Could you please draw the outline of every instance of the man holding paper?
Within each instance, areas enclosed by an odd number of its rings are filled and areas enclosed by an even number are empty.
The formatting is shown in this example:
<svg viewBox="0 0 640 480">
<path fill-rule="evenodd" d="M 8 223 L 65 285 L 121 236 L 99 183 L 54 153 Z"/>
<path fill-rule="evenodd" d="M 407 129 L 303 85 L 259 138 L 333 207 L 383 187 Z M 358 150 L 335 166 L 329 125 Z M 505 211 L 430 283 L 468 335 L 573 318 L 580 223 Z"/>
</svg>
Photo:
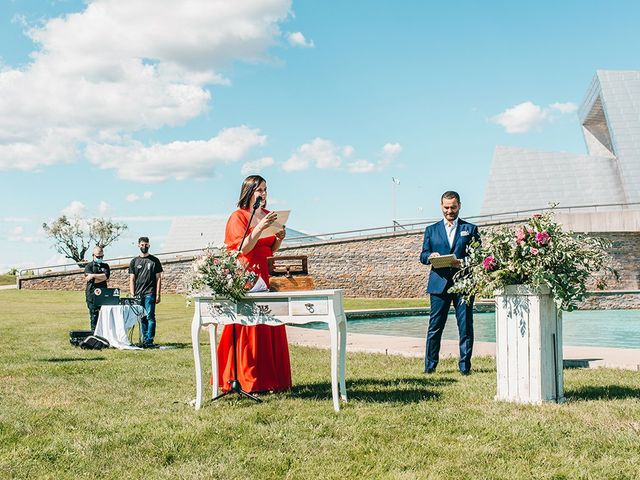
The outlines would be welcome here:
<svg viewBox="0 0 640 480">
<path fill-rule="evenodd" d="M 454 305 L 459 335 L 460 360 L 459 367 L 461 374 L 468 375 L 471 371 L 471 360 L 473 344 L 473 302 L 467 304 L 462 294 L 448 293 L 448 289 L 453 285 L 453 276 L 462 265 L 461 261 L 466 255 L 466 248 L 473 239 L 479 239 L 478 229 L 475 225 L 458 218 L 461 205 L 459 193 L 448 191 L 441 196 L 441 207 L 444 219 L 427 227 L 425 231 L 422 251 L 420 257 L 421 264 L 432 265 L 426 292 L 430 294 L 431 311 L 426 342 L 425 365 L 425 373 L 434 373 L 438 364 L 441 339 L 450 306 Z"/>
</svg>

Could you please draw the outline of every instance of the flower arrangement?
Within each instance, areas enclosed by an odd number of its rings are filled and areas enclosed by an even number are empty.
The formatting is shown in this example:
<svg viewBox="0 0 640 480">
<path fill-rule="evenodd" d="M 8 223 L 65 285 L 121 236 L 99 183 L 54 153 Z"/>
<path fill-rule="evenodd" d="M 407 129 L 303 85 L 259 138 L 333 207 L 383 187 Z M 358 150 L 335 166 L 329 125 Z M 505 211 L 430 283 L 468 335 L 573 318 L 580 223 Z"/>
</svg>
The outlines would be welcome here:
<svg viewBox="0 0 640 480">
<path fill-rule="evenodd" d="M 454 285 L 449 291 L 453 293 L 463 293 L 469 298 L 475 296 L 493 297 L 495 292 L 508 285 L 523 284 L 532 287 L 547 285 L 559 308 L 571 311 L 587 296 L 587 280 L 593 275 L 598 289 L 603 289 L 611 277 L 618 279 L 618 274 L 611 264 L 611 256 L 605 251 L 611 244 L 604 239 L 575 234 L 564 230 L 554 219 L 553 211 L 539 215 L 535 215 L 523 224 L 512 227 L 500 227 L 484 231 L 481 241 L 474 241 L 469 245 L 463 268 L 454 276 Z"/>
<path fill-rule="evenodd" d="M 253 286 L 257 279 L 257 274 L 248 270 L 238 259 L 239 251 L 230 251 L 224 246 L 217 249 L 209 248 L 204 250 L 203 254 L 194 261 L 193 266 L 187 281 L 188 285 L 189 297 L 208 289 L 215 295 L 228 298 L 236 302 L 244 298 L 247 291 Z"/>
</svg>

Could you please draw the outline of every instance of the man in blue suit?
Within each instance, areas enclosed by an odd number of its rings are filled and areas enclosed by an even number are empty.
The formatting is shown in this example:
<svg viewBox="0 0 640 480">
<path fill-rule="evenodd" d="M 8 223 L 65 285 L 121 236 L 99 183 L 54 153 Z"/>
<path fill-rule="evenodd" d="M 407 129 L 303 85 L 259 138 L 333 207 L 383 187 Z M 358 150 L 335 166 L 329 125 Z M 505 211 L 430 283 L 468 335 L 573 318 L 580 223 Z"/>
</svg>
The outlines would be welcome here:
<svg viewBox="0 0 640 480">
<path fill-rule="evenodd" d="M 466 303 L 463 294 L 448 293 L 448 289 L 453 285 L 453 276 L 463 264 L 458 260 L 450 267 L 442 268 L 431 268 L 426 292 L 430 294 L 431 311 L 426 342 L 425 373 L 434 373 L 438 364 L 441 339 L 450 306 L 454 305 L 459 335 L 459 348 L 460 352 L 459 369 L 462 375 L 468 375 L 471 370 L 471 360 L 473 344 L 473 302 Z M 425 231 L 422 251 L 420 258 L 421 263 L 429 265 L 434 256 L 454 254 L 460 260 L 467 256 L 466 247 L 474 239 L 480 239 L 477 226 L 458 218 L 461 205 L 459 193 L 448 191 L 441 196 L 441 207 L 444 219 L 427 227 Z"/>
</svg>

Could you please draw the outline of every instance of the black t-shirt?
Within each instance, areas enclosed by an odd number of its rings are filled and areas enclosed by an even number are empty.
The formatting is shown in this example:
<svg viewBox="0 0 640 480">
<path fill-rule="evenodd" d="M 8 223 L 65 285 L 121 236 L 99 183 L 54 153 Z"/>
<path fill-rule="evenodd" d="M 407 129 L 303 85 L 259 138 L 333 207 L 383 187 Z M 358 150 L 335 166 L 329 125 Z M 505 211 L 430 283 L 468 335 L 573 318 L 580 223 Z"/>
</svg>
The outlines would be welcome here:
<svg viewBox="0 0 640 480">
<path fill-rule="evenodd" d="M 90 261 L 86 266 L 84 272 L 86 274 L 105 274 L 108 280 L 110 276 L 110 269 L 109 265 L 103 262 L 97 263 L 94 261 Z M 92 279 L 93 280 L 88 281 L 86 287 L 86 301 L 92 303 L 94 299 L 94 292 L 95 288 L 107 288 L 107 281 L 100 282 L 96 282 Z"/>
<path fill-rule="evenodd" d="M 160 260 L 151 254 L 145 257 L 138 256 L 132 259 L 129 266 L 129 273 L 135 275 L 134 282 L 134 295 L 141 296 L 152 294 L 156 294 L 156 275 L 164 270 L 163 269 Z"/>
</svg>

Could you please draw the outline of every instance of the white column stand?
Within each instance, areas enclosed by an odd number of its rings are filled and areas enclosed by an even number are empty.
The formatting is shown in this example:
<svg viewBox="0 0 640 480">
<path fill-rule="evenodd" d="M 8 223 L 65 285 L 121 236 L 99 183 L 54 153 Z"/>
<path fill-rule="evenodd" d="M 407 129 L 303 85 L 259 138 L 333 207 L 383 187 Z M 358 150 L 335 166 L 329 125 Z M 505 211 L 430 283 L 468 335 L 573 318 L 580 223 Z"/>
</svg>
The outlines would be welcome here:
<svg viewBox="0 0 640 480">
<path fill-rule="evenodd" d="M 496 330 L 497 400 L 529 404 L 539 404 L 543 402 L 564 402 L 563 383 L 562 324 L 561 311 L 558 311 L 547 286 L 534 289 L 521 285 L 511 285 L 496 294 Z"/>
</svg>

